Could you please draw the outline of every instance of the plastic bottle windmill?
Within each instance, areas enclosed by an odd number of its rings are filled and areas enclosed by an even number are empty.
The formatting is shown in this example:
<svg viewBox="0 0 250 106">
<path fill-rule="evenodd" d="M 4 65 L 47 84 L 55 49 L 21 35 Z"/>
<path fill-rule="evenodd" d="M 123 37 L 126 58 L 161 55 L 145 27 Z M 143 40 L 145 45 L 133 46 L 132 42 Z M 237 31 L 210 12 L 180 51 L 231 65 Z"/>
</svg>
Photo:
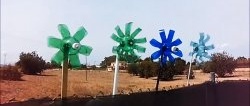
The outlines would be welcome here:
<svg viewBox="0 0 250 106">
<path fill-rule="evenodd" d="M 140 57 L 133 51 L 136 50 L 139 52 L 144 53 L 146 49 L 147 48 L 145 48 L 141 46 L 137 45 L 137 43 L 146 43 L 146 38 L 141 38 L 135 39 L 136 35 L 138 35 L 138 34 L 141 30 L 142 29 L 138 28 L 133 32 L 131 34 L 131 30 L 132 22 L 130 22 L 125 25 L 125 32 L 124 34 L 118 25 L 115 29 L 117 33 L 117 35 L 113 33 L 111 37 L 111 38 L 119 44 L 118 46 L 113 46 L 112 52 L 116 54 L 115 74 L 114 77 L 113 91 L 113 95 L 115 95 L 117 91 L 117 82 L 118 78 L 119 62 L 120 59 L 125 59 L 125 61 L 129 62 L 133 62 L 137 60 Z"/>
<path fill-rule="evenodd" d="M 67 26 L 63 24 L 59 24 L 58 27 L 59 32 L 61 33 L 62 39 L 51 37 L 48 38 L 48 46 L 51 47 L 59 49 L 59 51 L 53 56 L 52 61 L 54 61 L 58 64 L 60 64 L 63 62 L 62 76 L 61 99 L 66 98 L 67 94 L 67 86 L 68 68 L 68 60 L 72 67 L 79 67 L 81 64 L 79 58 L 78 53 L 85 55 L 90 55 L 92 49 L 90 46 L 82 45 L 81 46 L 80 42 L 87 34 L 87 32 L 84 27 L 80 27 L 76 33 L 75 33 L 72 38 L 71 36 Z"/>
<path fill-rule="evenodd" d="M 187 85 L 189 85 L 189 82 L 191 69 L 193 57 L 195 54 L 195 60 L 198 56 L 199 58 L 199 60 L 204 61 L 203 57 L 204 58 L 208 58 L 209 59 L 211 58 L 206 51 L 209 50 L 214 49 L 214 45 L 213 44 L 208 46 L 205 45 L 205 43 L 207 43 L 209 41 L 210 37 L 208 34 L 205 40 L 205 36 L 204 33 L 200 33 L 200 38 L 198 43 L 192 41 L 190 42 L 190 46 L 194 47 L 193 48 L 193 51 L 189 53 L 191 54 L 188 55 L 192 56 L 191 61 L 190 59 L 190 64 L 189 68 L 188 75 Z"/>
<path fill-rule="evenodd" d="M 170 62 L 174 62 L 175 58 L 171 55 L 172 53 L 176 55 L 177 56 L 182 57 L 183 55 L 181 51 L 182 50 L 179 50 L 176 46 L 180 45 L 182 42 L 179 38 L 174 41 L 172 41 L 174 34 L 175 31 L 174 30 L 170 30 L 168 36 L 168 38 L 166 38 L 166 35 L 164 30 L 160 30 L 160 38 L 161 36 L 162 43 L 161 43 L 154 39 L 153 38 L 150 42 L 151 45 L 160 49 L 161 50 L 159 50 L 155 52 L 151 55 L 151 59 L 153 59 L 154 60 L 159 58 L 160 56 L 160 66 L 161 70 L 159 71 L 158 70 L 158 75 L 156 87 L 156 91 L 158 91 L 159 80 L 160 74 L 162 70 L 163 72 L 163 65 L 165 65 L 167 61 L 167 58 Z"/>
</svg>

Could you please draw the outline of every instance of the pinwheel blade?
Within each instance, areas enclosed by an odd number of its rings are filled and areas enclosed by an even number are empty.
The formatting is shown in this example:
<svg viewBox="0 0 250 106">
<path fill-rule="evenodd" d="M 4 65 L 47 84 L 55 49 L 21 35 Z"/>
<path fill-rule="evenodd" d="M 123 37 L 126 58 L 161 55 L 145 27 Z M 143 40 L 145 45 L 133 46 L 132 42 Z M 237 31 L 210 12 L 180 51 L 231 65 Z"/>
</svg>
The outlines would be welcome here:
<svg viewBox="0 0 250 106">
<path fill-rule="evenodd" d="M 49 37 L 48 40 L 48 46 L 51 47 L 57 48 L 60 49 L 63 47 L 64 42 L 60 39 L 52 37 Z"/>
<path fill-rule="evenodd" d="M 154 39 L 153 38 L 150 42 L 151 45 L 155 47 L 160 48 L 162 47 L 162 44 L 156 40 Z"/>
<path fill-rule="evenodd" d="M 122 41 L 120 37 L 119 38 L 116 34 L 112 34 L 111 38 L 115 41 L 119 43 Z"/>
<path fill-rule="evenodd" d="M 117 46 L 113 46 L 112 50 L 112 54 L 113 53 L 117 54 L 118 52 L 118 47 Z"/>
<path fill-rule="evenodd" d="M 161 55 L 161 51 L 160 50 L 155 52 L 151 55 L 151 58 L 154 60 L 160 57 Z"/>
<path fill-rule="evenodd" d="M 173 52 L 172 53 L 180 57 L 184 56 L 183 55 L 182 51 L 178 50 Z"/>
<path fill-rule="evenodd" d="M 115 29 L 117 32 L 118 36 L 123 37 L 125 36 L 123 32 L 121 30 L 119 26 L 118 25 Z"/>
<path fill-rule="evenodd" d="M 59 51 L 53 56 L 52 61 L 56 62 L 56 63 L 61 65 L 62 60 L 63 62 L 63 56 L 64 54 L 61 50 Z"/>
<path fill-rule="evenodd" d="M 58 27 L 58 29 L 61 34 L 63 38 L 63 40 L 70 38 L 70 33 L 67 26 L 63 24 L 59 24 Z"/>
<path fill-rule="evenodd" d="M 174 58 L 170 53 L 166 53 L 168 54 L 165 54 L 169 59 L 170 62 L 174 62 L 175 59 Z"/>
<path fill-rule="evenodd" d="M 190 46 L 197 47 L 198 45 L 198 44 L 192 41 L 190 42 Z"/>
<path fill-rule="evenodd" d="M 203 42 L 205 34 L 204 36 L 204 33 L 200 33 L 200 35 L 199 44 L 203 44 L 205 42 Z"/>
<path fill-rule="evenodd" d="M 147 42 L 146 38 L 140 38 L 138 39 L 134 39 L 134 42 L 137 43 L 143 43 Z"/>
<path fill-rule="evenodd" d="M 131 35 L 131 38 L 133 38 L 138 35 L 139 31 L 140 33 L 142 29 L 141 28 L 137 28 Z"/>
<path fill-rule="evenodd" d="M 79 53 L 87 56 L 91 54 L 90 53 L 92 52 L 92 47 L 84 45 L 81 45 L 80 50 L 79 48 Z"/>
<path fill-rule="evenodd" d="M 209 45 L 211 46 L 206 46 L 205 48 L 206 50 L 210 50 L 215 48 L 214 45 Z"/>
<path fill-rule="evenodd" d="M 145 53 L 146 48 L 143 47 L 138 45 L 134 45 L 134 50 L 135 48 L 138 52 L 142 53 Z"/>
<path fill-rule="evenodd" d="M 75 33 L 73 37 L 76 41 L 80 42 L 87 34 L 87 32 L 85 28 L 84 27 L 80 27 L 76 33 Z"/>
<path fill-rule="evenodd" d="M 205 43 L 209 41 L 208 40 L 210 39 L 210 36 L 208 34 L 206 38 L 203 42 Z"/>
<path fill-rule="evenodd" d="M 171 43 L 175 32 L 174 30 L 169 30 L 168 38 L 167 38 L 166 42 L 170 43 L 170 41 Z"/>
<path fill-rule="evenodd" d="M 167 41 L 165 32 L 166 31 L 162 30 L 161 29 L 160 36 L 162 40 L 162 43 L 165 43 Z"/>
<path fill-rule="evenodd" d="M 179 39 L 176 40 L 171 43 L 172 45 L 173 46 L 177 46 L 181 44 L 183 42 Z"/>
<path fill-rule="evenodd" d="M 125 35 L 128 36 L 130 35 L 131 28 L 132 24 L 132 22 L 130 22 L 126 24 L 125 27 Z"/>
<path fill-rule="evenodd" d="M 81 65 L 78 54 L 74 55 L 69 55 L 69 57 L 70 63 L 72 67 L 79 67 Z"/>
</svg>

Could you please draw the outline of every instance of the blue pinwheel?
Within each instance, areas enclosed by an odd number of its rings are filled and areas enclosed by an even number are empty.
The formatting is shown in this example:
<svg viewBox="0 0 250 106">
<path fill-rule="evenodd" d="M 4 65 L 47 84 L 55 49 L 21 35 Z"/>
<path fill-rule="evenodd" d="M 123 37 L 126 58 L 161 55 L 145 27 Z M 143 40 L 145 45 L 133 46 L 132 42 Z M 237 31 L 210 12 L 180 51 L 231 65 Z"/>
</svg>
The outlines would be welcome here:
<svg viewBox="0 0 250 106">
<path fill-rule="evenodd" d="M 193 56 L 195 54 L 196 54 L 195 57 L 195 58 L 199 57 L 199 60 L 204 61 L 203 57 L 210 59 L 211 58 L 206 51 L 209 50 L 214 49 L 214 45 L 213 44 L 208 46 L 205 45 L 205 43 L 207 43 L 210 38 L 210 37 L 208 34 L 205 40 L 205 36 L 204 33 L 200 33 L 200 36 L 199 43 L 198 43 L 191 41 L 190 46 L 193 46 L 193 51 L 189 53 L 191 54 L 188 55 Z"/>
<path fill-rule="evenodd" d="M 193 57 L 191 58 L 190 62 L 191 64 L 194 56 L 194 54 L 196 54 L 195 56 L 195 60 L 198 56 L 199 58 L 199 60 L 204 61 L 203 57 L 204 59 L 204 57 L 209 59 L 211 58 L 206 51 L 209 50 L 214 49 L 214 45 L 213 44 L 208 46 L 205 45 L 205 43 L 207 43 L 210 38 L 210 37 L 208 34 L 205 40 L 205 36 L 204 33 L 200 33 L 200 36 L 199 43 L 194 42 L 192 41 L 190 42 L 190 46 L 194 47 L 193 48 L 193 51 L 188 54 Z M 189 85 L 189 81 L 191 72 L 191 66 L 192 66 L 190 63 L 187 77 L 187 85 Z"/>
<path fill-rule="evenodd" d="M 184 56 L 183 55 L 182 53 L 176 46 L 180 45 L 182 42 L 179 38 L 174 41 L 171 40 L 173 40 L 174 32 L 176 31 L 172 30 L 169 30 L 168 38 L 166 38 L 166 35 L 164 30 L 160 30 L 160 33 L 159 33 L 162 40 L 162 43 L 161 43 L 154 39 L 153 38 L 150 42 L 151 45 L 160 49 L 161 50 L 159 50 L 155 52 L 151 55 L 151 59 L 155 60 L 156 59 L 161 58 L 160 61 L 160 71 L 159 69 L 158 74 L 156 86 L 156 91 L 158 91 L 159 79 L 160 75 L 161 77 L 161 73 L 163 70 L 163 68 L 167 61 L 168 58 L 170 62 L 174 62 L 175 58 L 171 55 L 172 53 L 180 57 Z"/>
<path fill-rule="evenodd" d="M 173 56 L 171 55 L 172 53 L 180 57 L 182 57 L 183 56 L 182 51 L 177 48 L 176 46 L 180 45 L 182 42 L 179 38 L 172 42 L 172 41 L 174 34 L 175 31 L 174 30 L 170 30 L 168 36 L 168 38 L 166 38 L 166 35 L 164 30 L 160 30 L 160 33 L 159 33 L 162 40 L 162 43 L 161 43 L 154 39 L 153 38 L 150 42 L 151 45 L 160 49 L 161 50 L 159 50 L 155 52 L 151 55 L 151 58 L 154 60 L 160 57 L 161 55 L 161 63 L 164 64 L 167 62 L 167 57 L 171 63 L 172 62 L 175 60 Z"/>
</svg>

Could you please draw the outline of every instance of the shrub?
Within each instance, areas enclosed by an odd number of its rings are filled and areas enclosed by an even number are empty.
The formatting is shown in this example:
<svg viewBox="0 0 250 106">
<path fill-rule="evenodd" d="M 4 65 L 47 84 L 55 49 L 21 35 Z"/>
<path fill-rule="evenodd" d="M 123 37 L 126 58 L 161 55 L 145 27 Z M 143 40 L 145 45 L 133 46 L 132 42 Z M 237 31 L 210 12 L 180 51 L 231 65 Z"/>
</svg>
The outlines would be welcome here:
<svg viewBox="0 0 250 106">
<path fill-rule="evenodd" d="M 222 53 L 218 53 L 212 54 L 211 62 L 212 62 L 207 70 L 207 71 L 211 72 L 215 72 L 218 76 L 219 77 L 223 77 L 227 74 L 232 74 L 232 73 L 235 69 L 237 65 L 237 64 L 233 57 L 228 55 L 228 53 L 224 52 Z"/>
<path fill-rule="evenodd" d="M 41 74 L 41 73 L 46 67 L 46 63 L 44 59 L 43 61 L 42 57 L 39 57 L 37 53 L 33 51 L 34 52 L 28 53 L 26 53 L 22 52 L 19 57 L 19 61 L 15 64 L 21 67 L 21 72 L 25 73 L 23 74 L 28 74 L 35 75 L 39 73 Z"/>
<path fill-rule="evenodd" d="M 143 60 L 140 64 L 139 75 L 141 77 L 147 78 L 152 77 L 156 75 L 156 72 L 158 68 L 158 64 L 153 62 L 149 59 L 145 58 L 147 59 Z"/>
<path fill-rule="evenodd" d="M 134 63 L 130 63 L 129 65 L 128 63 L 128 73 L 131 74 L 136 75 L 137 77 L 139 69 L 139 68 L 138 64 Z"/>
<path fill-rule="evenodd" d="M 21 80 L 22 75 L 21 72 L 18 71 L 18 68 L 10 65 L 6 66 L 5 66 L 1 68 L 0 69 L 0 79 L 3 80 Z"/>
<path fill-rule="evenodd" d="M 173 78 L 175 74 L 175 70 L 174 63 L 169 62 L 168 61 L 166 65 L 164 65 L 160 78 L 161 80 L 170 81 L 168 80 L 173 80 Z"/>
<path fill-rule="evenodd" d="M 175 74 L 184 74 L 184 71 L 186 67 L 186 61 L 180 58 L 176 58 L 174 64 L 175 69 L 174 67 L 175 71 Z"/>
</svg>

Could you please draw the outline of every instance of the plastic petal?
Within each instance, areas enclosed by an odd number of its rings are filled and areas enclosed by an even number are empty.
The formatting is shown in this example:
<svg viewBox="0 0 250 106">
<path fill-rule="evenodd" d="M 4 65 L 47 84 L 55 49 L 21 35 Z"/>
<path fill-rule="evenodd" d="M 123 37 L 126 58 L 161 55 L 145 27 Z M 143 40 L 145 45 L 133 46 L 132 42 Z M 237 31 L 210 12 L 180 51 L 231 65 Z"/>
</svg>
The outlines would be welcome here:
<svg viewBox="0 0 250 106">
<path fill-rule="evenodd" d="M 154 60 L 160 57 L 161 55 L 161 51 L 160 50 L 155 52 L 151 55 L 151 58 Z"/>
<path fill-rule="evenodd" d="M 61 50 L 59 51 L 53 56 L 52 60 L 56 62 L 57 64 L 61 64 L 61 63 L 63 60 L 63 55 L 64 55 L 62 51 Z"/>
<path fill-rule="evenodd" d="M 160 35 L 162 42 L 162 43 L 166 43 L 167 39 L 166 40 L 166 35 L 164 30 L 161 30 Z"/>
<path fill-rule="evenodd" d="M 80 50 L 79 48 L 79 53 L 87 56 L 91 54 L 90 53 L 92 52 L 92 47 L 84 45 L 81 45 Z"/>
<path fill-rule="evenodd" d="M 57 48 L 60 49 L 63 47 L 64 42 L 60 39 L 52 37 L 49 37 L 48 40 L 48 46 L 51 47 Z"/>
<path fill-rule="evenodd" d="M 169 32 L 168 37 L 166 42 L 169 43 L 171 43 L 175 32 L 174 30 L 169 30 Z"/>
<path fill-rule="evenodd" d="M 116 26 L 115 30 L 117 31 L 118 36 L 122 37 L 126 36 L 124 34 L 121 30 L 119 26 Z"/>
<path fill-rule="evenodd" d="M 209 45 L 211 46 L 206 46 L 205 48 L 206 50 L 210 50 L 215 48 L 214 45 Z"/>
<path fill-rule="evenodd" d="M 70 63 L 72 67 L 79 67 L 81 65 L 78 54 L 74 55 L 69 55 L 69 57 Z"/>
<path fill-rule="evenodd" d="M 138 45 L 134 45 L 134 50 L 135 48 L 138 52 L 143 53 L 145 53 L 146 49 L 146 48 L 143 47 Z"/>
<path fill-rule="evenodd" d="M 111 38 L 115 41 L 119 43 L 122 41 L 120 37 L 119 38 L 116 34 L 112 34 Z"/>
<path fill-rule="evenodd" d="M 142 29 L 141 28 L 137 28 L 131 35 L 131 38 L 134 38 L 137 34 L 138 36 L 139 31 L 140 33 Z"/>
<path fill-rule="evenodd" d="M 205 37 L 204 33 L 200 33 L 199 45 L 200 44 L 205 43 L 203 41 L 204 39 L 204 35 Z"/>
<path fill-rule="evenodd" d="M 146 43 L 147 42 L 146 38 L 140 38 L 138 39 L 134 39 L 134 42 L 137 43 Z"/>
<path fill-rule="evenodd" d="M 130 22 L 126 24 L 125 27 L 125 35 L 128 36 L 130 35 L 131 28 L 132 24 L 132 22 Z"/>
<path fill-rule="evenodd" d="M 118 52 L 117 53 L 118 47 L 117 46 L 113 46 L 112 51 L 113 53 L 117 54 Z"/>
<path fill-rule="evenodd" d="M 206 39 L 203 40 L 204 43 L 209 42 L 207 41 L 211 38 L 209 37 L 211 36 L 207 35 Z"/>
<path fill-rule="evenodd" d="M 177 39 L 171 43 L 172 45 L 173 46 L 177 46 L 181 44 L 183 42 L 179 39 Z"/>
<path fill-rule="evenodd" d="M 183 55 L 182 51 L 178 50 L 174 52 L 172 52 L 172 53 L 180 57 L 184 56 Z"/>
<path fill-rule="evenodd" d="M 150 42 L 151 45 L 155 47 L 160 48 L 162 47 L 162 44 L 156 40 L 154 39 L 153 38 Z"/>
<path fill-rule="evenodd" d="M 70 34 L 68 27 L 64 24 L 59 24 L 58 27 L 58 29 L 62 36 L 63 40 L 67 39 L 71 37 Z"/>
<path fill-rule="evenodd" d="M 80 27 L 76 33 L 75 33 L 73 37 L 76 41 L 80 42 L 87 34 L 87 32 L 85 28 L 84 27 Z"/>
</svg>

